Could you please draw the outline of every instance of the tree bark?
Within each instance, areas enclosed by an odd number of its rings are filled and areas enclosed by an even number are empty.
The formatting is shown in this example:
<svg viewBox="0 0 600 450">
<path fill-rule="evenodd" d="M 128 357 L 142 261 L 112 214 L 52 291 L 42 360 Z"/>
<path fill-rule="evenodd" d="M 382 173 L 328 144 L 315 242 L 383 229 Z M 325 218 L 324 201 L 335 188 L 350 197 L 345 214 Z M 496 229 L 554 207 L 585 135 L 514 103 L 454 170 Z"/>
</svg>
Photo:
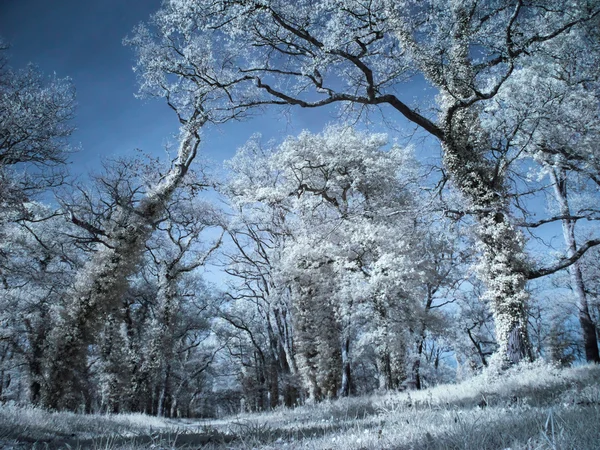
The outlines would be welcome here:
<svg viewBox="0 0 600 450">
<path fill-rule="evenodd" d="M 486 296 L 493 312 L 502 367 L 532 359 L 531 347 L 527 327 L 527 309 L 528 295 L 526 291 L 527 273 L 523 237 L 510 220 L 509 208 L 503 176 L 495 170 L 495 167 L 483 158 L 483 152 L 478 148 L 473 147 L 472 142 L 482 142 L 481 137 L 477 140 L 477 116 L 468 112 L 458 111 L 447 119 L 446 139 L 444 143 L 444 163 L 459 190 L 466 198 L 476 212 L 477 232 L 481 254 L 477 269 L 480 277 L 487 287 Z"/>
<path fill-rule="evenodd" d="M 118 308 L 128 284 L 128 278 L 137 270 L 138 264 L 153 230 L 153 225 L 164 211 L 166 204 L 185 176 L 195 156 L 200 142 L 198 132 L 203 122 L 187 125 L 186 134 L 182 140 L 175 165 L 156 187 L 150 191 L 134 210 L 122 212 L 122 220 L 117 220 L 111 235 L 109 246 L 99 250 L 77 275 L 71 290 L 71 302 L 65 309 L 52 337 L 51 343 L 53 347 L 50 353 L 48 381 L 44 389 L 43 404 L 50 409 L 62 409 L 75 410 L 80 406 L 85 393 L 85 374 L 87 370 L 87 353 L 88 345 L 94 342 L 95 335 L 101 325 L 101 319 L 107 311 Z"/>
<path fill-rule="evenodd" d="M 341 350 L 342 368 L 342 377 L 340 390 L 339 395 L 343 397 L 347 397 L 351 395 L 352 391 L 351 361 L 350 358 L 350 338 L 346 337 L 343 342 Z"/>
<path fill-rule="evenodd" d="M 30 350 L 26 355 L 27 366 L 29 373 L 29 398 L 31 403 L 36 406 L 40 404 L 42 389 L 42 384 L 44 377 L 43 365 L 44 361 L 44 346 L 47 336 L 47 329 L 44 320 L 44 315 L 34 326 L 29 319 L 25 319 L 24 321 L 30 346 Z"/>
<path fill-rule="evenodd" d="M 579 259 L 569 266 L 569 271 L 573 290 L 577 299 L 578 316 L 581 328 L 587 362 L 600 363 L 600 357 L 597 338 L 596 327 L 591 317 L 583 278 Z M 566 217 L 570 217 L 570 211 L 567 194 L 567 180 L 565 168 L 551 168 L 550 175 L 554 185 L 555 197 L 559 205 L 560 210 L 560 214 Z M 575 220 L 566 218 L 562 220 L 563 234 L 567 249 L 567 256 L 572 257 L 577 251 L 577 245 L 575 237 Z"/>
</svg>

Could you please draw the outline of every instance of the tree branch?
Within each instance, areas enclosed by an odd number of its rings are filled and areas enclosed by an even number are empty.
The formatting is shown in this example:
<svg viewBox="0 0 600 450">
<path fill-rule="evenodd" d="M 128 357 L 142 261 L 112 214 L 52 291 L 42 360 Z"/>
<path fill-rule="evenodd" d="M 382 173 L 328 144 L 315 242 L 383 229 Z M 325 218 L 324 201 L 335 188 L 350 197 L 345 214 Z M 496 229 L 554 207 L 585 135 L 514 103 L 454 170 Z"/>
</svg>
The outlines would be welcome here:
<svg viewBox="0 0 600 450">
<path fill-rule="evenodd" d="M 600 239 L 593 239 L 588 241 L 577 250 L 572 256 L 568 258 L 564 258 L 560 259 L 558 263 L 553 266 L 528 271 L 526 275 L 529 280 L 537 279 L 542 277 L 556 272 L 566 268 L 576 262 L 591 248 L 595 246 L 600 245 Z"/>
</svg>

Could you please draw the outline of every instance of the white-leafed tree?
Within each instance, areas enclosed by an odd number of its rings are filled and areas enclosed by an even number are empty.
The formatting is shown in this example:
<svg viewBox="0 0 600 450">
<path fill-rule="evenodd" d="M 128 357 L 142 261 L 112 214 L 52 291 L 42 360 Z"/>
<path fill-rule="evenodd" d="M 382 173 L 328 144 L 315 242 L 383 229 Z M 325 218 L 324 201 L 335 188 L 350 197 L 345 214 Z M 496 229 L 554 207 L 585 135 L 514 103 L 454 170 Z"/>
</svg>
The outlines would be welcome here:
<svg viewBox="0 0 600 450">
<path fill-rule="evenodd" d="M 222 111 L 235 116 L 247 114 L 250 108 L 266 105 L 295 105 L 308 109 L 340 102 L 358 107 L 386 107 L 385 115 L 396 114 L 439 142 L 444 168 L 463 198 L 463 209 L 476 218 L 479 254 L 478 271 L 486 286 L 496 325 L 500 367 L 532 357 L 527 330 L 527 282 L 530 269 L 525 250 L 525 240 L 513 220 L 511 189 L 507 174 L 519 148 L 504 130 L 487 126 L 486 108 L 531 55 L 549 53 L 558 58 L 570 58 L 567 43 L 575 33 L 593 27 L 600 13 L 600 5 L 594 0 L 575 1 L 566 9 L 561 1 L 539 3 L 516 0 L 496 0 L 491 2 L 430 0 L 424 2 L 379 0 L 366 3 L 352 0 L 344 1 L 225 1 L 166 1 L 147 27 L 138 27 L 135 40 L 145 58 L 140 60 L 147 89 L 156 92 L 168 86 L 177 90 L 172 102 L 191 104 L 209 88 L 214 88 Z M 411 88 L 410 81 L 421 77 L 437 92 L 435 113 L 428 113 L 407 101 L 401 87 Z"/>
</svg>

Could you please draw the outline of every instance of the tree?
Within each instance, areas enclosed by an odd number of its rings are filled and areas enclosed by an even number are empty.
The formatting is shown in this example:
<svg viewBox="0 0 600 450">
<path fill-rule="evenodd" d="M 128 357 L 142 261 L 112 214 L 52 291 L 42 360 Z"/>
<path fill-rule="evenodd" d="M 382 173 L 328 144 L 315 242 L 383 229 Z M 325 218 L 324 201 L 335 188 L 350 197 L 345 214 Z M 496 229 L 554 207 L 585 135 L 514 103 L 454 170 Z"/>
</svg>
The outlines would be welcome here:
<svg viewBox="0 0 600 450">
<path fill-rule="evenodd" d="M 423 268 L 426 273 L 422 277 L 422 284 L 417 290 L 416 295 L 421 298 L 421 307 L 417 316 L 416 324 L 412 326 L 415 337 L 415 345 L 411 371 L 411 377 L 417 389 L 421 389 L 423 385 L 421 363 L 424 358 L 426 361 L 427 346 L 434 346 L 438 343 L 431 337 L 445 337 L 452 336 L 455 331 L 448 323 L 450 316 L 444 313 L 443 307 L 450 304 L 454 303 L 463 281 L 459 271 L 464 265 L 463 257 L 458 250 L 458 234 L 447 221 L 441 221 L 445 229 L 440 229 L 435 226 L 440 224 L 429 225 L 432 229 L 426 230 L 417 242 L 417 252 L 423 259 Z M 458 353 L 458 348 L 453 350 Z"/>
<path fill-rule="evenodd" d="M 366 3 L 355 1 L 309 1 L 291 4 L 274 0 L 264 2 L 187 0 L 165 2 L 152 19 L 152 31 L 143 25 L 137 29 L 135 43 L 141 56 L 138 64 L 144 75 L 144 88 L 151 92 L 168 92 L 173 104 L 192 105 L 211 88 L 223 114 L 234 118 L 248 113 L 250 108 L 268 104 L 293 105 L 309 108 L 344 102 L 362 107 L 387 105 L 440 143 L 445 169 L 464 199 L 464 208 L 476 218 L 480 257 L 478 274 L 485 283 L 494 315 L 501 366 L 532 358 L 527 328 L 527 293 L 525 287 L 530 269 L 525 253 L 523 237 L 513 222 L 506 174 L 518 150 L 510 136 L 486 123 L 485 105 L 490 104 L 519 66 L 527 62 L 530 55 L 558 49 L 557 57 L 569 58 L 555 43 L 567 41 L 572 34 L 597 18 L 600 13 L 597 2 L 580 0 L 566 10 L 560 1 L 544 5 L 516 0 L 500 0 L 491 2 L 430 0 L 426 2 L 380 0 Z M 437 117 L 428 117 L 401 100 L 398 88 L 413 75 L 422 75 L 437 92 Z"/>
<path fill-rule="evenodd" d="M 68 221 L 65 216 L 42 204 L 30 202 L 22 206 L 27 217 L 4 225 L 4 231 L 7 239 L 0 244 L 0 253 L 4 256 L 0 260 L 0 320 L 3 329 L 0 340 L 4 344 L 8 344 L 10 359 L 6 358 L 0 366 L 0 370 L 3 374 L 9 363 L 17 369 L 12 371 L 14 380 L 25 387 L 29 401 L 35 405 L 40 404 L 45 378 L 45 364 L 47 356 L 48 340 L 54 323 L 53 318 L 54 313 L 62 304 L 73 274 L 83 263 L 84 253 L 73 246 L 72 234 L 76 233 L 75 226 Z"/>
<path fill-rule="evenodd" d="M 569 266 L 569 270 L 572 288 L 575 294 L 579 320 L 582 332 L 586 358 L 588 362 L 600 363 L 600 355 L 598 349 L 598 344 L 596 331 L 596 327 L 590 313 L 584 281 L 579 259 Z M 554 167 L 549 169 L 549 173 L 554 187 L 556 200 L 559 206 L 559 215 L 563 217 L 562 222 L 563 234 L 567 250 L 567 257 L 571 258 L 577 253 L 578 249 L 575 232 L 575 226 L 578 219 L 573 218 L 569 204 L 567 187 L 568 185 L 566 169 Z"/>
<path fill-rule="evenodd" d="M 414 289 L 421 279 L 422 259 L 415 250 L 421 236 L 413 201 L 416 194 L 409 189 L 417 176 L 416 165 L 408 153 L 396 146 L 384 152 L 387 140 L 384 135 L 360 133 L 349 127 L 332 126 L 317 135 L 305 132 L 296 138 L 289 138 L 270 151 L 265 151 L 255 138 L 242 148 L 229 165 L 235 170 L 228 190 L 246 225 L 240 232 L 252 236 L 257 249 L 253 252 L 241 246 L 238 235 L 233 237 L 243 258 L 231 258 L 232 262 L 243 260 L 246 264 L 234 266 L 228 270 L 244 280 L 250 298 L 273 305 L 286 305 L 285 310 L 291 312 L 296 364 L 310 398 L 317 400 L 338 395 L 348 395 L 353 391 L 352 368 L 356 342 L 361 334 L 370 333 L 376 343 L 383 388 L 396 388 L 405 378 L 405 358 L 407 342 L 402 339 L 414 310 Z"/>
<path fill-rule="evenodd" d="M 75 90 L 69 79 L 61 79 L 54 77 L 47 80 L 32 64 L 17 72 L 9 67 L 6 52 L 8 47 L 0 41 L 0 189 L 3 209 L 20 204 L 30 195 L 37 190 L 57 185 L 65 176 L 59 169 L 65 162 L 70 150 L 68 139 L 74 129 L 71 120 L 74 114 L 75 104 Z"/>
<path fill-rule="evenodd" d="M 177 340 L 176 330 L 183 301 L 181 290 L 182 279 L 188 274 L 206 264 L 208 258 L 221 244 L 223 233 L 207 248 L 202 248 L 199 242 L 200 238 L 208 228 L 220 227 L 223 221 L 219 213 L 213 206 L 179 194 L 167 207 L 168 219 L 157 227 L 161 235 L 155 236 L 148 244 L 148 249 L 155 267 L 158 286 L 155 317 L 151 325 L 152 330 L 149 344 L 147 359 L 154 370 L 153 375 L 157 380 L 160 392 L 157 409 L 157 416 L 168 415 L 172 405 L 174 393 L 170 387 Z"/>
<path fill-rule="evenodd" d="M 71 304 L 65 308 L 58 326 L 54 330 L 53 349 L 44 404 L 52 409 L 77 409 L 85 398 L 87 389 L 80 382 L 85 379 L 87 347 L 92 342 L 95 332 L 101 324 L 100 318 L 107 312 L 117 308 L 128 286 L 128 278 L 136 272 L 147 242 L 156 226 L 162 219 L 167 204 L 185 177 L 196 154 L 200 143 L 199 128 L 206 122 L 202 118 L 192 117 L 184 125 L 177 158 L 171 168 L 140 196 L 132 199 L 136 203 L 121 205 L 117 202 L 117 211 L 103 227 L 104 238 L 99 249 L 77 274 L 69 293 Z"/>
<path fill-rule="evenodd" d="M 229 345 L 230 353 L 237 358 L 242 369 L 240 376 L 246 389 L 244 394 L 247 407 L 259 409 L 276 406 L 280 403 L 290 406 L 296 405 L 301 396 L 297 360 L 292 306 L 289 289 L 276 275 L 287 241 L 294 238 L 293 223 L 288 221 L 290 213 L 286 199 L 281 199 L 275 192 L 278 183 L 276 174 L 270 163 L 272 152 L 262 147 L 257 136 L 239 149 L 234 158 L 226 163 L 231 175 L 221 188 L 222 193 L 226 195 L 234 213 L 228 224 L 228 233 L 233 245 L 233 250 L 224 252 L 225 271 L 233 279 L 227 293 L 229 300 L 223 306 L 221 315 L 236 343 L 247 341 L 249 350 L 241 351 L 242 345 Z"/>
<path fill-rule="evenodd" d="M 549 43 L 546 51 L 527 56 L 495 98 L 497 104 L 487 107 L 495 119 L 495 126 L 510 130 L 514 143 L 539 164 L 541 175 L 549 176 L 556 205 L 553 209 L 554 215 L 543 220 L 523 224 L 531 229 L 555 222 L 562 222 L 566 251 L 563 260 L 572 264 L 561 264 L 557 268 L 568 268 L 576 296 L 587 361 L 600 362 L 594 326 L 590 316 L 578 257 L 588 248 L 599 243 L 599 239 L 588 239 L 578 244 L 575 231 L 576 223 L 597 218 L 596 193 L 598 185 L 597 140 L 600 135 L 598 108 L 600 97 L 600 78 L 594 68 L 600 58 L 600 47 L 594 39 L 595 33 L 592 29 L 597 19 L 587 26 L 570 31 L 568 38 Z M 578 185 L 580 190 L 587 191 L 588 202 L 579 194 L 579 209 L 574 211 L 568 193 L 573 193 Z M 552 273 L 553 269 L 533 271 L 529 274 L 529 279 Z"/>
</svg>

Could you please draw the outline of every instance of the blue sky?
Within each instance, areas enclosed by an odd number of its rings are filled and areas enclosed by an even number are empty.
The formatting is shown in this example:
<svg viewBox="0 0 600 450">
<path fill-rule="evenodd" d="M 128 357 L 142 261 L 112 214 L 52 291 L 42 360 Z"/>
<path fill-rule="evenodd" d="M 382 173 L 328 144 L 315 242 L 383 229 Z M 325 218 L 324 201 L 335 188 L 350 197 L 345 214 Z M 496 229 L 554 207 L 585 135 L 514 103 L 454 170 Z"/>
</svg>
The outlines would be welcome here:
<svg viewBox="0 0 600 450">
<path fill-rule="evenodd" d="M 147 21 L 150 15 L 160 7 L 161 0 L 112 0 L 96 1 L 74 0 L 0 0 L 0 35 L 11 44 L 10 63 L 15 68 L 23 67 L 30 62 L 36 64 L 45 74 L 71 78 L 77 90 L 78 107 L 75 122 L 77 128 L 72 142 L 81 148 L 71 159 L 70 172 L 76 176 L 98 169 L 102 157 L 131 154 L 137 147 L 154 155 L 164 155 L 164 144 L 172 142 L 178 126 L 175 116 L 162 100 L 140 100 L 134 95 L 137 90 L 136 77 L 132 70 L 135 61 L 132 49 L 122 45 L 123 38 L 140 22 Z M 317 132 L 334 119 L 335 106 L 329 109 L 305 110 L 295 108 L 286 115 L 279 109 L 273 108 L 263 115 L 244 122 L 228 123 L 218 128 L 212 127 L 205 130 L 202 154 L 216 166 L 233 155 L 236 149 L 253 134 L 259 132 L 266 138 L 282 138 L 305 129 Z M 427 91 L 423 82 L 415 82 L 404 93 L 403 98 L 411 103 L 423 98 L 431 100 L 432 90 Z M 430 143 L 418 149 L 418 155 L 438 156 L 438 146 Z M 385 117 L 400 129 L 407 124 L 395 110 Z M 398 134 L 382 125 L 373 127 L 374 131 L 388 130 L 392 139 Z M 559 234 L 546 232 L 548 236 Z"/>
<path fill-rule="evenodd" d="M 20 68 L 30 62 L 35 64 L 46 74 L 56 73 L 60 77 L 71 77 L 76 88 L 78 105 L 75 122 L 77 130 L 73 136 L 73 142 L 81 145 L 81 151 L 71 157 L 74 164 L 72 171 L 79 172 L 96 167 L 100 155 L 108 155 L 125 152 L 137 147 L 153 151 L 159 150 L 163 140 L 177 127 L 174 120 L 161 103 L 142 101 L 134 98 L 135 76 L 132 71 L 133 57 L 131 50 L 122 46 L 121 41 L 133 26 L 146 17 L 160 5 L 158 0 L 127 2 L 113 0 L 101 2 L 66 0 L 59 1 L 27 0 L 2 0 L 0 8 L 0 35 L 10 43 L 10 64 L 15 68 Z"/>
<path fill-rule="evenodd" d="M 140 22 L 148 20 L 150 14 L 160 7 L 160 0 L 106 0 L 102 1 L 68 0 L 53 1 L 43 0 L 0 0 L 0 34 L 10 45 L 10 63 L 13 68 L 20 68 L 31 62 L 37 65 L 45 74 L 71 78 L 76 88 L 78 105 L 75 122 L 77 129 L 73 136 L 73 143 L 82 149 L 72 156 L 70 169 L 73 175 L 82 174 L 97 168 L 101 157 L 127 154 L 138 148 L 153 154 L 162 154 L 166 142 L 172 142 L 178 126 L 175 116 L 163 101 L 138 99 L 134 95 L 137 90 L 136 77 L 132 70 L 135 61 L 133 49 L 121 45 L 123 38 Z M 217 128 L 205 129 L 202 150 L 206 158 L 218 164 L 224 159 L 230 158 L 238 147 L 254 133 L 260 132 L 267 138 L 296 134 L 305 128 L 317 132 L 332 119 L 332 110 L 304 110 L 295 109 L 293 119 L 274 110 L 244 123 L 233 123 Z"/>
</svg>

